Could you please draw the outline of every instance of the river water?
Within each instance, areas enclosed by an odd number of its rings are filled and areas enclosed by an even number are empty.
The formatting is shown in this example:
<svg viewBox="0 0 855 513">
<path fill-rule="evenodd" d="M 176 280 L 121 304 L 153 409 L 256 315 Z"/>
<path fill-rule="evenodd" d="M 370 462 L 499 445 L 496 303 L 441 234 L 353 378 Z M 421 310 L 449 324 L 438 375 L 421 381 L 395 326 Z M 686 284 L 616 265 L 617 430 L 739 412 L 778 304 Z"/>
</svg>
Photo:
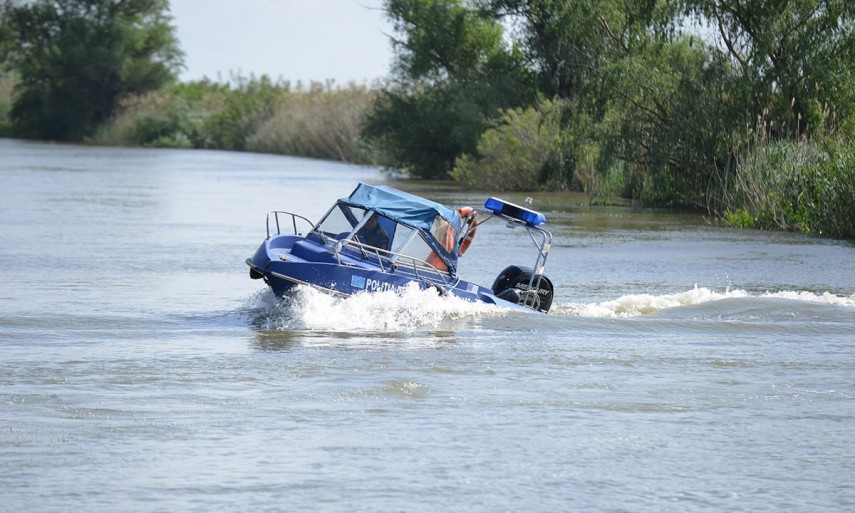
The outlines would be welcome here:
<svg viewBox="0 0 855 513">
<path fill-rule="evenodd" d="M 550 315 L 516 313 L 414 291 L 335 299 L 304 289 L 282 303 L 249 275 L 244 261 L 264 238 L 266 211 L 286 208 L 315 219 L 359 182 L 387 183 L 455 207 L 480 204 L 488 194 L 435 184 L 392 180 L 375 169 L 287 157 L 203 151 L 94 148 L 0 140 L 0 510 L 37 512 L 272 511 L 422 512 L 569 511 L 614 512 L 855 512 L 855 245 L 797 234 L 739 231 L 710 225 L 701 216 L 625 208 L 589 208 L 570 195 L 534 194 L 534 206 L 545 212 L 555 239 L 546 270 L 558 289 Z M 488 286 L 505 263 L 530 265 L 534 256 L 514 231 L 485 224 L 461 264 L 461 275 Z"/>
</svg>

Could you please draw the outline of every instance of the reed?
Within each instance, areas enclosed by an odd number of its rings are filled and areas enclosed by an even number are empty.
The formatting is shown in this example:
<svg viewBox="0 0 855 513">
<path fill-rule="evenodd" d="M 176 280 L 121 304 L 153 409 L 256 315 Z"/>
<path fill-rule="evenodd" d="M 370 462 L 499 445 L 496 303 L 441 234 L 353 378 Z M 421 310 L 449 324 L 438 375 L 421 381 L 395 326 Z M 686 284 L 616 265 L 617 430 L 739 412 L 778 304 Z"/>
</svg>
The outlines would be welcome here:
<svg viewBox="0 0 855 513">
<path fill-rule="evenodd" d="M 819 234 L 850 239 L 855 238 L 855 142 L 849 129 L 841 126 L 834 110 L 827 107 L 819 110 L 811 126 L 806 124 L 800 115 L 776 124 L 765 110 L 757 116 L 753 126 L 746 130 L 742 141 L 733 153 L 733 158 L 728 169 L 721 170 L 711 182 L 708 197 L 711 211 L 719 214 L 727 224 L 746 228 L 777 229 Z"/>
<path fill-rule="evenodd" d="M 798 231 L 851 239 L 855 238 L 855 142 L 846 139 L 826 137 L 818 140 L 802 141 L 785 140 L 768 142 L 745 151 L 739 155 L 729 194 L 723 195 L 722 209 L 724 220 L 730 224 L 744 227 Z"/>
<path fill-rule="evenodd" d="M 11 135 L 11 127 L 9 114 L 12 106 L 13 96 L 13 90 L 16 82 L 13 78 L 0 75 L 0 136 Z"/>
<path fill-rule="evenodd" d="M 118 114 L 108 123 L 100 127 L 90 141 L 96 144 L 126 146 L 176 147 L 194 147 L 188 134 L 187 117 L 187 107 L 174 95 L 165 91 L 155 91 L 142 96 L 134 96 L 124 101 Z"/>
<path fill-rule="evenodd" d="M 335 87 L 333 83 L 311 83 L 306 87 L 298 83 L 294 89 L 289 82 L 273 82 L 265 77 L 233 78 L 232 83 L 224 84 L 207 81 L 186 83 L 125 101 L 114 118 L 98 130 L 92 141 L 98 144 L 206 148 L 275 153 L 367 164 L 376 162 L 376 152 L 362 140 L 361 131 L 364 118 L 375 97 L 378 87 L 351 83 L 344 87 Z"/>
<path fill-rule="evenodd" d="M 313 83 L 306 90 L 300 89 L 281 96 L 271 116 L 265 119 L 248 139 L 247 149 L 253 151 L 284 154 L 364 164 L 375 162 L 374 152 L 364 141 L 361 135 L 363 122 L 376 94 L 376 89 L 364 85 L 350 84 L 344 88 L 335 88 L 330 84 Z"/>
</svg>

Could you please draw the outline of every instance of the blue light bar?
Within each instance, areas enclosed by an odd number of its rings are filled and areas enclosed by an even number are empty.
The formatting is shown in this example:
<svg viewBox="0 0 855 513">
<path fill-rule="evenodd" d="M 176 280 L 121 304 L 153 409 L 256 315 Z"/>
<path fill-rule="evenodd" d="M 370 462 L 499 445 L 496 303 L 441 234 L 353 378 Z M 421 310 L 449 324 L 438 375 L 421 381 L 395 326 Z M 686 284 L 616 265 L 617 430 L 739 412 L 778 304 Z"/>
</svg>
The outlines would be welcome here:
<svg viewBox="0 0 855 513">
<path fill-rule="evenodd" d="M 504 215 L 523 222 L 531 226 L 539 226 L 545 224 L 546 220 L 543 214 L 491 196 L 484 204 L 484 208 L 498 214 Z"/>
</svg>

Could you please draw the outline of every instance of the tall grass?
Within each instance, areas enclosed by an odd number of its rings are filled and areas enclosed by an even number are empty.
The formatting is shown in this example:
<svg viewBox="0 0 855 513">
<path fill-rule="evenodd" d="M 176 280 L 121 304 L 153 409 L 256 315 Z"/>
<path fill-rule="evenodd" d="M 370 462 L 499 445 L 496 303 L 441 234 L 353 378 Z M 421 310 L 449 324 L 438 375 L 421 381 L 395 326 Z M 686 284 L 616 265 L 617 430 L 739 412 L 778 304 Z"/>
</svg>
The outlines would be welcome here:
<svg viewBox="0 0 855 513">
<path fill-rule="evenodd" d="M 737 164 L 730 184 L 719 186 L 723 218 L 730 224 L 745 227 L 791 230 L 851 239 L 855 238 L 855 140 L 844 138 L 825 137 L 820 139 L 796 141 L 786 140 L 763 143 L 737 155 Z"/>
<path fill-rule="evenodd" d="M 0 75 L 0 136 L 9 135 L 11 132 L 9 113 L 12 106 L 12 94 L 16 82 L 13 78 L 6 76 Z"/>
<path fill-rule="evenodd" d="M 264 77 L 238 78 L 227 84 L 217 83 L 206 80 L 179 84 L 171 88 L 127 100 L 114 118 L 97 132 L 92 141 L 98 144 L 227 149 L 276 153 L 368 164 L 376 162 L 376 152 L 361 139 L 362 122 L 375 96 L 376 88 L 352 83 L 342 88 L 329 83 L 313 83 L 305 88 L 299 83 L 294 89 L 289 82 L 274 82 Z"/>
<path fill-rule="evenodd" d="M 361 136 L 363 120 L 375 97 L 375 90 L 363 85 L 352 84 L 341 90 L 314 82 L 306 91 L 299 90 L 281 96 L 272 114 L 261 122 L 247 142 L 247 149 L 253 151 L 286 154 L 349 162 L 368 163 L 374 161 L 372 150 L 365 143 Z"/>
<path fill-rule="evenodd" d="M 730 166 L 717 175 L 710 185 L 708 198 L 710 210 L 719 214 L 729 224 L 749 228 L 778 229 L 855 239 L 855 141 L 849 128 L 842 127 L 833 112 L 826 108 L 819 114 L 821 128 L 810 134 L 805 133 L 800 116 L 793 120 L 792 126 L 775 126 L 768 118 L 765 111 L 758 116 L 754 127 L 746 132 L 741 144 L 734 151 Z"/>
<path fill-rule="evenodd" d="M 827 138 L 817 142 L 803 142 L 781 141 L 758 147 L 740 156 L 735 176 L 734 192 L 725 203 L 725 219 L 734 224 L 749 227 L 781 229 L 823 234 L 855 239 L 855 143 L 851 141 Z"/>
</svg>

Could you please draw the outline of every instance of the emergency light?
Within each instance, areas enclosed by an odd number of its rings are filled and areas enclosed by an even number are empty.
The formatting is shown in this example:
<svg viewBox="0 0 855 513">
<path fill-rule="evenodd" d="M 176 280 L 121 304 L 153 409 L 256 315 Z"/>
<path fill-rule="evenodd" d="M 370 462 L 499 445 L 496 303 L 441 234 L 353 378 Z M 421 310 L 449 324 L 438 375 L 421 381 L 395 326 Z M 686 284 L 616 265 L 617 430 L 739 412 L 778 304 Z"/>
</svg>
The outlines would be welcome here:
<svg viewBox="0 0 855 513">
<path fill-rule="evenodd" d="M 545 216 L 541 213 L 520 206 L 495 197 L 491 197 L 484 203 L 484 208 L 491 211 L 496 214 L 504 215 L 523 222 L 531 226 L 539 226 L 546 223 Z"/>
</svg>

